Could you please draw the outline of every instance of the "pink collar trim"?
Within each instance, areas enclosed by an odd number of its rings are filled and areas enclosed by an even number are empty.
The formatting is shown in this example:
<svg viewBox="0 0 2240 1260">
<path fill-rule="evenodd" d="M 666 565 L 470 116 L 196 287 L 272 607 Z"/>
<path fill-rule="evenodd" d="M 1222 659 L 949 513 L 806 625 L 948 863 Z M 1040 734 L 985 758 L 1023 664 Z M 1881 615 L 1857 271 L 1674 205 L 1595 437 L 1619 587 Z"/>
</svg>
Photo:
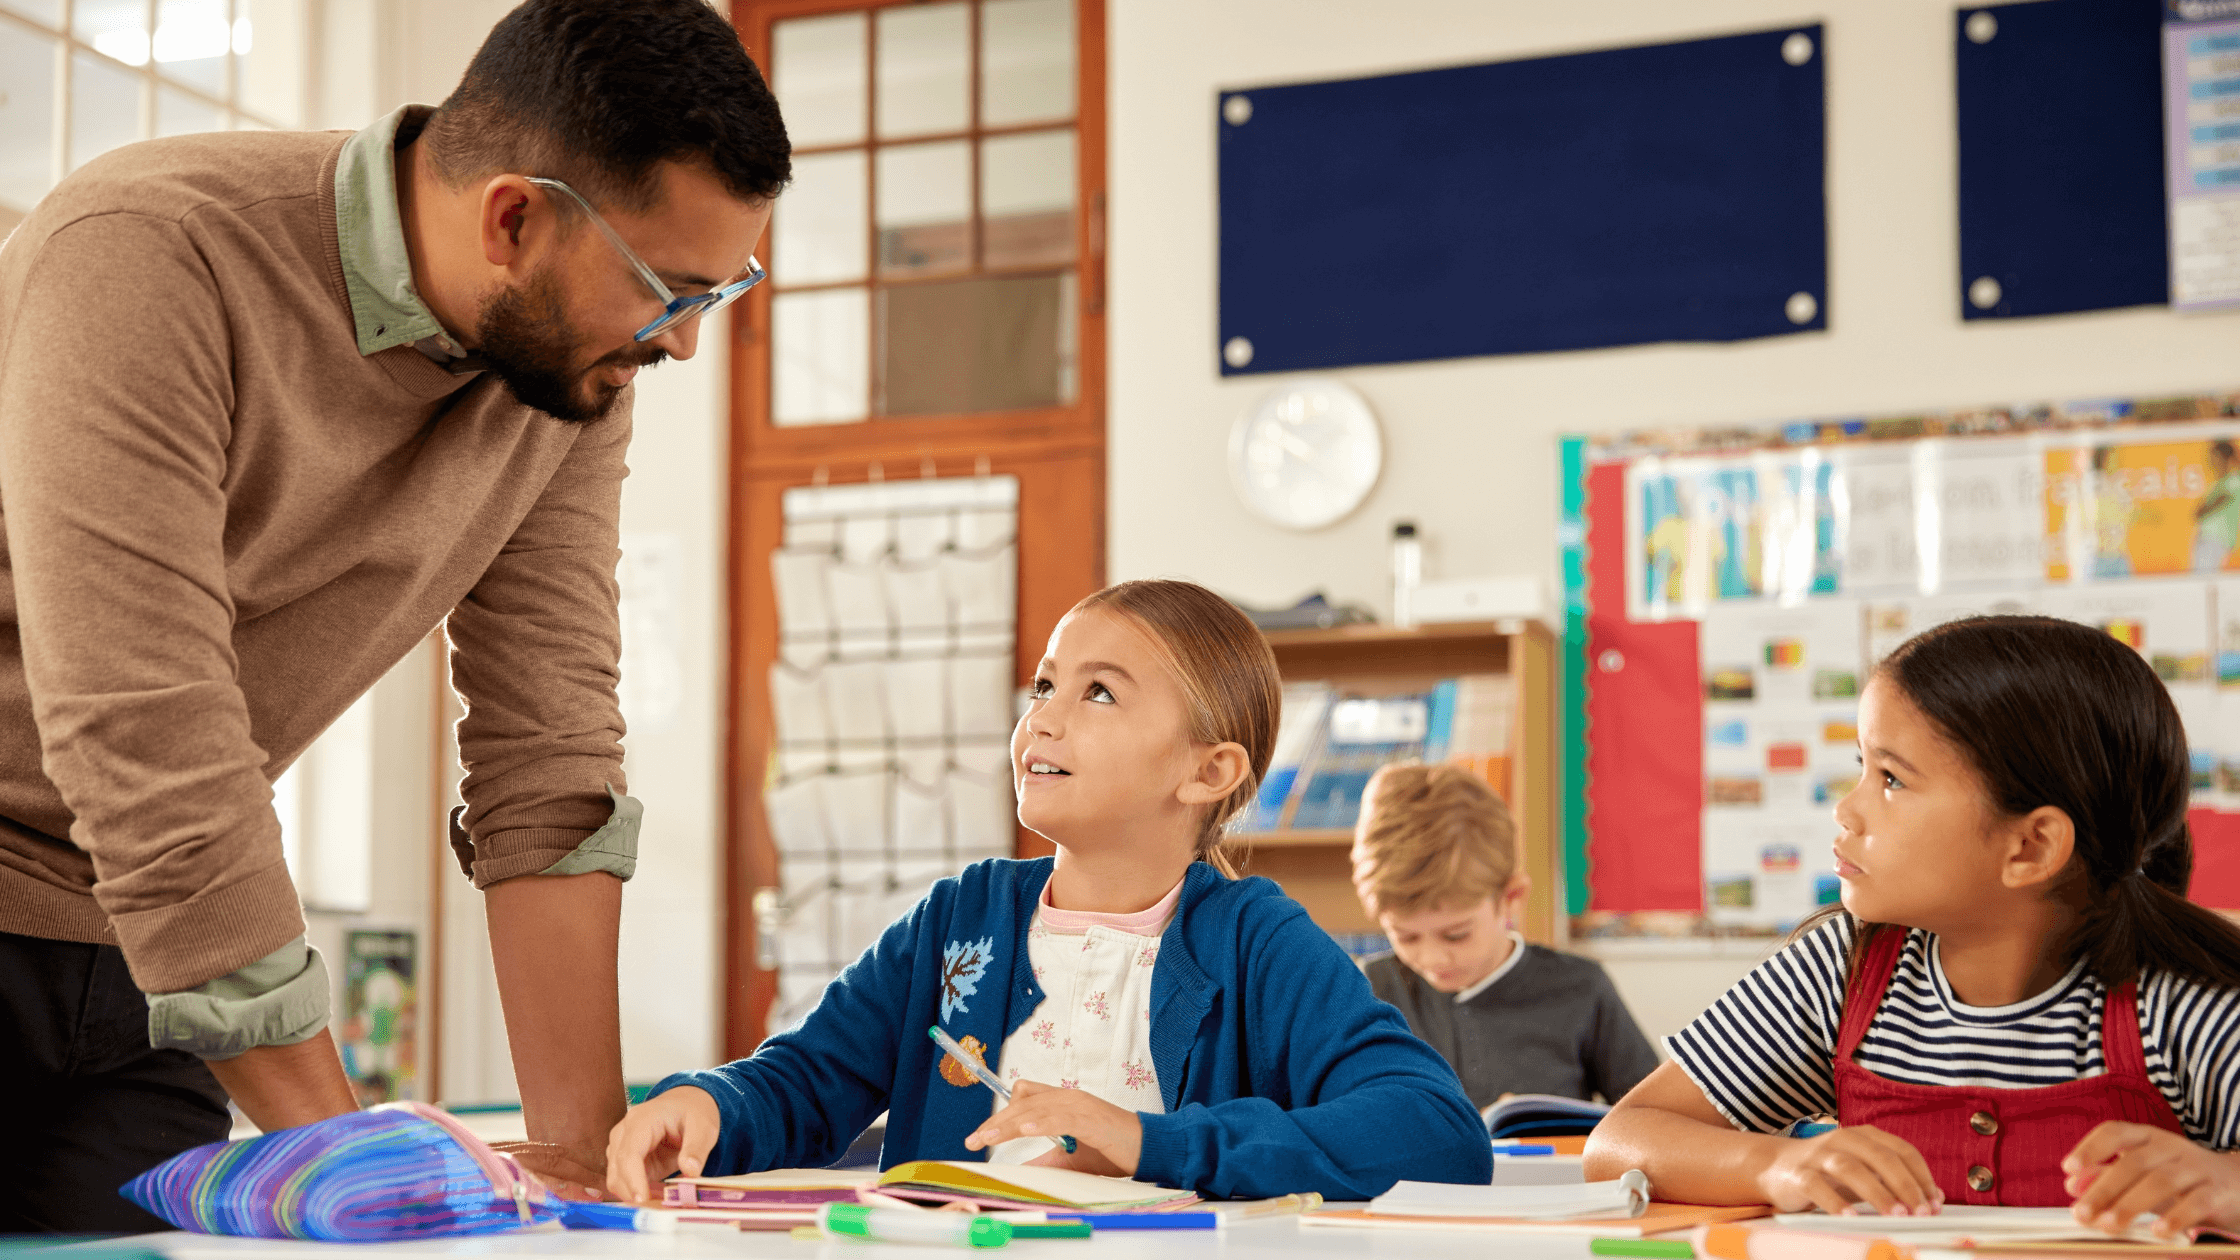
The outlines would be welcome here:
<svg viewBox="0 0 2240 1260">
<path fill-rule="evenodd" d="M 1049 888 L 1047 882 L 1039 898 L 1034 925 L 1052 933 L 1071 935 L 1085 934 L 1091 927 L 1102 927 L 1134 935 L 1158 936 L 1172 917 L 1185 881 L 1179 880 L 1158 903 L 1142 911 L 1122 914 L 1073 911 L 1056 908 L 1049 902 Z"/>
</svg>

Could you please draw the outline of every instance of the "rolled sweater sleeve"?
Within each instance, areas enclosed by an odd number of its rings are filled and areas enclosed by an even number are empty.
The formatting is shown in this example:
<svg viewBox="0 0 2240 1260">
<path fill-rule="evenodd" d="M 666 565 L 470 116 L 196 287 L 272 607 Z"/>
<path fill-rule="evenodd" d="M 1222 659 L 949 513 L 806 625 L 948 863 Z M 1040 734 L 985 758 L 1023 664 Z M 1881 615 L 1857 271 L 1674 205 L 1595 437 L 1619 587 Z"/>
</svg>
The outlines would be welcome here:
<svg viewBox="0 0 2240 1260">
<path fill-rule="evenodd" d="M 112 923 L 136 984 L 151 993 L 190 989 L 267 956 L 306 930 L 284 861 L 263 750 L 254 742 L 231 637 L 236 617 L 226 574 L 227 480 L 232 401 L 230 325 L 213 276 L 182 223 L 149 215 L 110 212 L 57 229 L 28 263 L 0 354 L 0 489 L 25 672 L 46 773 L 75 817 L 70 839 L 92 857 L 95 899 Z M 89 337 L 116 352 L 85 354 Z"/>
<path fill-rule="evenodd" d="M 627 879 L 635 864 L 639 808 L 625 793 L 621 744 L 624 728 L 617 701 L 620 643 L 616 575 L 621 484 L 631 421 L 627 395 L 608 417 L 581 425 L 571 448 L 532 508 L 467 596 L 448 617 L 453 680 L 467 707 L 458 728 L 471 876 L 478 888 L 522 875 L 604 870 Z"/>
</svg>

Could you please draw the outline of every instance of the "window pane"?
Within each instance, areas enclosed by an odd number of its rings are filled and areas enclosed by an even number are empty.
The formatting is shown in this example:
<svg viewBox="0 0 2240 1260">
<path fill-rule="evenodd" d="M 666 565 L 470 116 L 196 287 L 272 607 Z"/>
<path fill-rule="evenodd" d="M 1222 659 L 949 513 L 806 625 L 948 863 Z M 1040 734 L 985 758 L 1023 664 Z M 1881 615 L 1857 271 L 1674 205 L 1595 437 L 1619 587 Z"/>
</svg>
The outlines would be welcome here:
<svg viewBox="0 0 2240 1260">
<path fill-rule="evenodd" d="M 796 148 L 861 142 L 865 136 L 867 96 L 866 16 L 859 12 L 825 17 L 784 20 L 774 23 L 773 89 L 782 105 L 789 138 Z"/>
<path fill-rule="evenodd" d="M 866 418 L 868 395 L 868 298 L 864 289 L 779 293 L 773 297 L 773 423 L 780 426 L 844 423 Z"/>
<path fill-rule="evenodd" d="M 153 50 L 161 75 L 219 96 L 225 91 L 225 63 L 232 39 L 224 0 L 160 0 Z"/>
<path fill-rule="evenodd" d="M 984 262 L 989 267 L 1059 265 L 1072 261 L 1074 254 L 1074 206 L 1076 186 L 1073 131 L 1066 130 L 989 138 L 982 145 L 982 201 Z"/>
<path fill-rule="evenodd" d="M 238 60 L 237 105 L 290 129 L 303 125 L 307 39 L 304 0 L 243 0 L 238 8 L 231 41 Z"/>
<path fill-rule="evenodd" d="M 867 235 L 867 154 L 858 150 L 795 158 L 793 165 L 794 182 L 775 203 L 773 274 L 778 285 L 787 286 L 860 280 L 866 275 Z"/>
<path fill-rule="evenodd" d="M 149 52 L 149 36 L 146 28 L 147 6 L 144 0 L 78 0 L 73 11 L 73 33 L 78 40 L 90 44 L 101 53 L 132 66 L 146 65 Z"/>
<path fill-rule="evenodd" d="M 55 39 L 26 32 L 11 24 L 0 24 L 0 205 L 17 212 L 27 212 L 51 187 L 52 167 Z"/>
<path fill-rule="evenodd" d="M 978 278 L 886 288 L 879 292 L 882 415 L 942 414 L 1053 405 L 1069 400 L 1073 352 L 1066 276 Z"/>
<path fill-rule="evenodd" d="M 142 138 L 140 130 L 140 101 L 142 78 L 104 59 L 81 52 L 74 55 L 70 102 L 70 161 L 72 170 L 108 150 Z"/>
<path fill-rule="evenodd" d="M 963 2 L 886 8 L 877 11 L 877 131 L 882 138 L 962 131 L 968 125 L 968 11 Z"/>
<path fill-rule="evenodd" d="M 877 188 L 880 271 L 887 275 L 935 274 L 968 268 L 971 263 L 970 147 L 964 140 L 882 148 L 877 151 Z"/>
<path fill-rule="evenodd" d="M 167 86 L 158 89 L 157 103 L 156 134 L 160 137 L 224 130 L 223 110 Z"/>
<path fill-rule="evenodd" d="M 60 0 L 0 0 L 0 9 L 6 9 L 26 16 L 50 28 L 60 22 Z"/>
<path fill-rule="evenodd" d="M 1075 71 L 1074 0 L 988 0 L 982 11 L 982 126 L 999 126 L 1071 118 L 1075 104 Z"/>
</svg>

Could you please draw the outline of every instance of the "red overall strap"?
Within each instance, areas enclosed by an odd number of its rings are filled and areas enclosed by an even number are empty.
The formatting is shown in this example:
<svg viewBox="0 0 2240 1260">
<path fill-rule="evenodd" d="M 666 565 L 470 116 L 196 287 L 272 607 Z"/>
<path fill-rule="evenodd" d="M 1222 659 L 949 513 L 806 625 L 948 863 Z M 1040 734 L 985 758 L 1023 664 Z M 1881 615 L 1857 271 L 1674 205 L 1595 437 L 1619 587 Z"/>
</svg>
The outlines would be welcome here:
<svg viewBox="0 0 2240 1260">
<path fill-rule="evenodd" d="M 2147 1080 L 2142 1037 L 2137 1007 L 2137 981 L 2133 980 L 2107 990 L 2103 1005 L 2101 1037 L 2106 1070 L 2111 1076 L 2135 1078 L 2142 1081 Z"/>
<path fill-rule="evenodd" d="M 1884 924 L 1874 935 L 1847 982 L 1841 1021 L 1834 1058 L 1836 1063 L 1849 1062 L 1881 1005 L 1908 934 L 1907 928 Z M 1858 930 L 1868 930 L 1862 923 Z"/>
</svg>

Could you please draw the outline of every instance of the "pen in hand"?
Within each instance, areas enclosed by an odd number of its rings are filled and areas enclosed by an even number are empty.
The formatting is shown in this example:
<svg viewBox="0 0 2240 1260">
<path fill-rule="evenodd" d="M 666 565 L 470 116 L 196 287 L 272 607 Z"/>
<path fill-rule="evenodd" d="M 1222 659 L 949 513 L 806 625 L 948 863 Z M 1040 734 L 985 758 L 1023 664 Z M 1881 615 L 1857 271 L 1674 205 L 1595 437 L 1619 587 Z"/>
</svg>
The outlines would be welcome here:
<svg viewBox="0 0 2240 1260">
<path fill-rule="evenodd" d="M 929 1036 L 939 1047 L 983 1084 L 990 1088 L 1006 1105 L 1012 1101 L 1012 1093 L 984 1064 L 975 1058 L 960 1044 L 937 1026 L 929 1027 Z M 1077 1152 L 1077 1143 L 1074 1137 L 1060 1134 L 1056 1140 L 1066 1153 L 1071 1154 Z"/>
</svg>

